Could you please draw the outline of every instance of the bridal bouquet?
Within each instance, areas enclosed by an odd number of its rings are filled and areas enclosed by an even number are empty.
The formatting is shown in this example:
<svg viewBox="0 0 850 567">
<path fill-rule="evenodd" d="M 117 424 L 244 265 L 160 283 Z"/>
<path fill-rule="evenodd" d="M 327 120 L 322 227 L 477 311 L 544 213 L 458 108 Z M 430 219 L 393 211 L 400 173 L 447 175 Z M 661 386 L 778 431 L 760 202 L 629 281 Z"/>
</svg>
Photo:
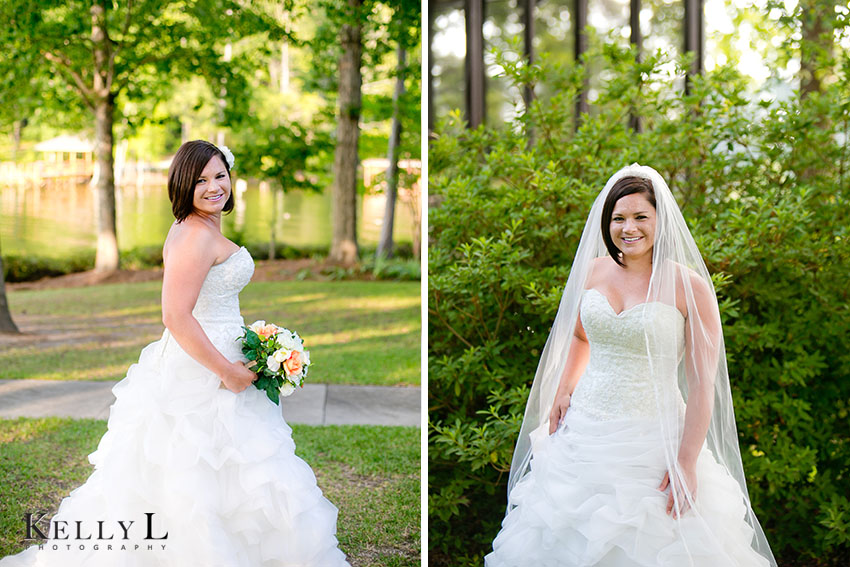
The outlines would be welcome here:
<svg viewBox="0 0 850 567">
<path fill-rule="evenodd" d="M 259 376 L 253 384 L 259 389 L 264 391 L 272 401 L 279 405 L 279 396 L 290 396 L 297 386 L 302 386 L 310 364 L 309 352 L 305 351 L 302 340 L 296 332 L 259 320 L 248 326 L 243 326 L 244 334 L 238 340 L 242 340 L 242 351 L 247 359 L 256 363 L 249 368 Z"/>
</svg>

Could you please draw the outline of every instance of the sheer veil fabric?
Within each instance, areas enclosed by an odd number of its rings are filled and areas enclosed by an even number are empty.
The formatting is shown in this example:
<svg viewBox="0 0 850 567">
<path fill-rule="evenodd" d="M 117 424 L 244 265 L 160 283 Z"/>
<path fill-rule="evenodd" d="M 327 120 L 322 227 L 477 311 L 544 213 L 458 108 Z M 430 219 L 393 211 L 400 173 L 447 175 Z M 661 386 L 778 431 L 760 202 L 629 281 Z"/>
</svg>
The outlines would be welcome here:
<svg viewBox="0 0 850 567">
<path fill-rule="evenodd" d="M 540 359 L 528 400 L 511 467 L 508 495 L 529 470 L 536 443 L 548 436 L 548 418 L 568 357 L 583 292 L 586 287 L 594 259 L 608 255 L 601 233 L 602 210 L 606 197 L 614 184 L 623 177 L 634 176 L 651 180 L 656 198 L 656 228 L 652 259 L 653 267 L 645 302 L 666 304 L 685 312 L 685 352 L 681 354 L 674 335 L 655 325 L 644 325 L 646 349 L 651 370 L 656 408 L 651 414 L 657 419 L 674 496 L 677 522 L 681 521 L 679 511 L 696 517 L 706 530 L 700 537 L 713 537 L 686 485 L 677 457 L 686 419 L 690 423 L 710 420 L 705 445 L 740 487 L 746 509 L 745 521 L 753 528 L 753 549 L 775 566 L 775 560 L 749 501 L 739 448 L 717 300 L 709 274 L 695 242 L 665 181 L 652 167 L 633 164 L 616 172 L 607 182 L 591 208 L 553 326 Z M 516 505 L 508 499 L 508 512 Z M 678 530 L 681 535 L 694 532 Z M 697 485 L 696 500 L 700 497 Z"/>
</svg>

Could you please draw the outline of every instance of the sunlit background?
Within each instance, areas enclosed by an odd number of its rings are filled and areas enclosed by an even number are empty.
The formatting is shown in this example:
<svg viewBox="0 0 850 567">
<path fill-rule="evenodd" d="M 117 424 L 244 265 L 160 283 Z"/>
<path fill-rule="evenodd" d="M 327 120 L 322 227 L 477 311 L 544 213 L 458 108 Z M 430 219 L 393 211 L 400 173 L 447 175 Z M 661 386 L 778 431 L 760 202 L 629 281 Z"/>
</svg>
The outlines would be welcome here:
<svg viewBox="0 0 850 567">
<path fill-rule="evenodd" d="M 730 64 L 749 80 L 749 89 L 760 98 L 781 99 L 789 97 L 798 84 L 799 58 L 788 57 L 782 47 L 800 39 L 800 32 L 781 20 L 798 9 L 798 0 L 771 2 L 767 0 L 705 0 L 703 4 L 704 70 L 711 71 L 720 66 Z M 464 67 L 466 34 L 463 2 L 455 0 L 441 1 L 431 2 L 431 70 L 432 118 L 435 122 L 452 110 L 465 108 Z M 483 33 L 486 82 L 486 119 L 488 124 L 496 125 L 508 119 L 513 111 L 513 102 L 522 96 L 501 79 L 491 49 L 507 49 L 509 40 L 523 37 L 523 8 L 517 0 L 485 0 Z M 643 53 L 662 51 L 674 59 L 683 53 L 684 0 L 643 0 L 639 16 Z M 545 53 L 556 60 L 571 61 L 574 55 L 574 0 L 539 0 L 534 8 L 534 54 Z M 602 38 L 628 47 L 630 33 L 628 0 L 587 0 L 587 24 Z M 841 28 L 835 31 L 835 44 L 844 49 L 850 48 L 850 36 Z M 591 75 L 587 95 L 591 103 L 595 98 L 600 77 Z M 837 5 L 836 14 L 850 14 L 848 6 Z M 684 89 L 684 81 L 678 80 L 675 87 Z"/>
<path fill-rule="evenodd" d="M 255 245 L 270 242 L 304 249 L 327 248 L 332 241 L 331 198 L 337 106 L 338 41 L 327 17 L 308 2 L 298 0 L 290 10 L 275 2 L 258 3 L 280 24 L 292 30 L 295 40 L 279 39 L 262 43 L 253 37 L 221 45 L 221 65 L 254 65 L 239 103 L 228 102 L 199 74 L 163 79 L 156 92 L 122 91 L 115 100 L 113 136 L 117 237 L 120 251 L 161 245 L 173 220 L 166 185 L 168 167 L 180 143 L 197 138 L 228 145 L 237 159 L 233 174 L 236 209 L 223 217 L 223 231 L 228 238 Z M 93 253 L 96 247 L 97 223 L 94 116 L 59 78 L 58 73 L 41 78 L 49 89 L 35 89 L 26 106 L 5 109 L 0 124 L 0 240 L 3 256 L 59 257 Z M 360 117 L 357 222 L 358 243 L 374 249 L 385 221 L 385 176 L 398 60 L 394 43 L 385 37 L 382 49 L 372 36 L 385 35 L 397 13 L 394 4 L 377 2 L 372 6 L 371 27 L 364 30 L 365 58 L 362 67 L 362 109 Z M 401 135 L 399 158 L 402 162 L 393 226 L 393 241 L 409 245 L 415 240 L 419 211 L 419 73 L 406 72 L 407 89 L 417 95 L 402 108 L 402 120 L 415 121 L 416 129 L 406 126 Z M 61 6 L 56 5 L 39 16 L 63 21 Z M 412 69 L 419 71 L 419 45 L 406 56 Z M 311 181 L 311 189 L 292 181 L 293 176 Z M 274 148 L 262 147 L 263 141 L 278 140 L 276 155 Z M 414 20 L 403 24 L 419 28 L 418 11 Z M 67 90 L 67 101 L 53 92 Z M 14 68 L 15 80 L 22 80 L 20 69 Z M 263 174 L 285 170 L 287 175 Z"/>
<path fill-rule="evenodd" d="M 62 184 L 54 181 L 38 184 L 0 184 L 0 239 L 3 255 L 61 257 L 94 249 L 96 230 L 95 192 L 86 184 Z M 331 235 L 331 191 L 316 192 L 299 190 L 285 192 L 270 188 L 269 184 L 253 181 L 244 185 L 245 191 L 233 191 L 237 198 L 235 210 L 223 216 L 223 232 L 230 237 L 253 243 L 271 241 L 273 232 L 275 242 L 302 248 L 320 248 L 329 246 Z M 126 250 L 140 247 L 161 246 L 174 220 L 167 194 L 164 175 L 149 176 L 140 186 L 133 183 L 116 189 L 116 214 L 119 249 Z M 364 194 L 358 198 L 358 235 L 362 244 L 375 246 L 383 221 L 385 198 L 383 194 Z M 406 198 L 397 202 L 393 233 L 397 242 L 411 242 L 412 210 Z"/>
</svg>

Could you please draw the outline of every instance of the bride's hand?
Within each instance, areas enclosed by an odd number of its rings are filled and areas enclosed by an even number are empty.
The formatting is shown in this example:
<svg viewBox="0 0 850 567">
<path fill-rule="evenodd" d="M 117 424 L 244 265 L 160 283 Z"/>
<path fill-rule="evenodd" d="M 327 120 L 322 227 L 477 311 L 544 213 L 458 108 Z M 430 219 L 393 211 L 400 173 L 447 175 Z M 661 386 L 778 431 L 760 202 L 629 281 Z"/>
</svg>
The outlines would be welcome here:
<svg viewBox="0 0 850 567">
<path fill-rule="evenodd" d="M 236 361 L 232 363 L 220 377 L 225 388 L 235 393 L 242 392 L 252 384 L 256 380 L 257 376 L 254 372 L 247 368 L 245 363 Z M 254 361 L 248 364 L 256 364 Z"/>
<path fill-rule="evenodd" d="M 556 398 L 549 416 L 549 434 L 552 435 L 557 429 L 566 412 L 569 407 L 571 398 L 570 394 L 564 394 L 561 396 Z"/>
<path fill-rule="evenodd" d="M 690 491 L 690 500 L 695 502 L 697 491 L 697 478 L 695 466 L 688 466 L 678 463 L 685 483 Z M 680 511 L 679 517 L 691 507 L 688 499 L 684 492 L 684 488 L 681 483 L 677 483 L 677 499 L 679 503 Z M 667 498 L 666 513 L 671 514 L 674 518 L 678 517 L 674 508 L 674 498 L 672 486 Z M 658 488 L 663 492 L 670 486 L 669 472 L 665 472 L 664 476 Z"/>
</svg>

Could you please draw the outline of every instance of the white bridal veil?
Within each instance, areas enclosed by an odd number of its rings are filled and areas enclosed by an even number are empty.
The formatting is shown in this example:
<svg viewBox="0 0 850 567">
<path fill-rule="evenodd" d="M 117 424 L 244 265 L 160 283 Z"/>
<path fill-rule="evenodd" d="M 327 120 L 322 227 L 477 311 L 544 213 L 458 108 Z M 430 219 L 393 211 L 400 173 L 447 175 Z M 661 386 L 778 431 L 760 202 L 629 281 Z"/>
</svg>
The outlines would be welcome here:
<svg viewBox="0 0 850 567">
<path fill-rule="evenodd" d="M 609 255 L 601 234 L 602 210 L 606 197 L 614 184 L 623 177 L 632 176 L 650 179 L 656 196 L 656 229 L 652 260 L 653 268 L 646 299 L 647 303 L 660 302 L 685 311 L 685 353 L 680 357 L 676 334 L 645 324 L 645 339 L 655 394 L 657 415 L 677 511 L 696 515 L 710 533 L 687 489 L 677 458 L 685 422 L 691 427 L 707 428 L 706 445 L 716 459 L 739 484 L 746 509 L 745 520 L 753 529 L 752 547 L 775 566 L 775 561 L 749 501 L 739 448 L 717 300 L 709 274 L 681 213 L 666 183 L 653 168 L 634 164 L 617 171 L 608 181 L 592 205 L 552 329 L 538 365 L 513 458 L 509 480 L 509 493 L 529 469 L 535 440 L 548 435 L 548 419 L 561 376 L 566 364 L 579 310 L 579 304 L 595 258 Z M 698 482 L 696 500 L 700 500 Z"/>
</svg>

